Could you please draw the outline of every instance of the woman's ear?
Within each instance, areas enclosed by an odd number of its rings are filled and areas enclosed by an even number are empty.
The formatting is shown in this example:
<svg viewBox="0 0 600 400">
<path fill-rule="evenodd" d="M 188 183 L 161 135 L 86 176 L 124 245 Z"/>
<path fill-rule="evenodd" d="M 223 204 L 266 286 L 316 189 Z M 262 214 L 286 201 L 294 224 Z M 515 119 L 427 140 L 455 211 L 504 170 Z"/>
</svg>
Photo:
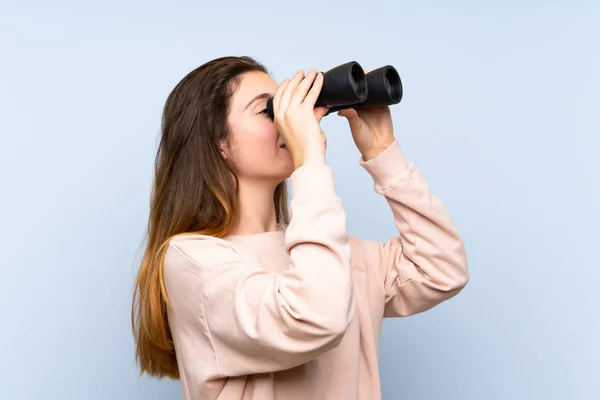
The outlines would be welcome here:
<svg viewBox="0 0 600 400">
<path fill-rule="evenodd" d="M 230 147 L 228 141 L 225 139 L 224 139 L 219 142 L 219 149 L 221 153 L 221 154 L 225 160 L 229 160 L 230 158 Z"/>
</svg>

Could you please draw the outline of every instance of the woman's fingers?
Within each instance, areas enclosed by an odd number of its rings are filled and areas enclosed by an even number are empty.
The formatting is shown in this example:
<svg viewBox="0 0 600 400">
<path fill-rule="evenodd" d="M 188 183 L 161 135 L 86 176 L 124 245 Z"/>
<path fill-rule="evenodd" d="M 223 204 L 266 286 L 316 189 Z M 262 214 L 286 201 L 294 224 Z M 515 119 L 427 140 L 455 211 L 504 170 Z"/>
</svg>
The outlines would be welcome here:
<svg viewBox="0 0 600 400">
<path fill-rule="evenodd" d="M 318 73 L 315 78 L 312 86 L 306 95 L 303 103 L 310 107 L 314 107 L 319 96 L 323 85 L 323 73 Z"/>
<path fill-rule="evenodd" d="M 277 90 L 274 96 L 273 101 L 273 111 L 276 115 L 280 106 L 281 98 L 283 92 L 289 83 L 289 79 L 285 79 L 280 85 Z"/>
<path fill-rule="evenodd" d="M 303 103 L 307 94 L 313 83 L 317 74 L 316 70 L 313 68 L 311 68 L 302 81 L 298 85 L 291 99 L 290 104 L 298 105 Z"/>
<path fill-rule="evenodd" d="M 294 93 L 297 87 L 303 78 L 305 73 L 301 70 L 299 70 L 290 81 L 283 90 L 280 101 L 279 108 L 280 112 L 284 113 L 290 105 L 291 97 Z"/>
</svg>

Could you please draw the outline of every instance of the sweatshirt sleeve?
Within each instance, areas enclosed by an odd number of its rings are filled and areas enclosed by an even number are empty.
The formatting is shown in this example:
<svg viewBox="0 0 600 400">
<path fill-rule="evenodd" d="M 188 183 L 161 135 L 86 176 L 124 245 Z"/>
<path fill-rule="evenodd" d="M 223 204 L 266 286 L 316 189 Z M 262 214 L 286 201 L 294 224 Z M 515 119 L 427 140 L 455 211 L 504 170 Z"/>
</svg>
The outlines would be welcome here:
<svg viewBox="0 0 600 400">
<path fill-rule="evenodd" d="M 293 194 L 290 204 L 292 217 L 285 236 L 285 245 L 290 257 L 289 265 L 281 267 L 282 272 L 274 272 L 262 267 L 259 262 L 240 253 L 225 240 L 197 235 L 185 235 L 171 241 L 165 261 L 165 279 L 168 293 L 172 303 L 174 324 L 178 330 L 196 329 L 202 343 L 209 343 L 209 354 L 197 354 L 203 361 L 203 369 L 213 359 L 217 376 L 228 377 L 284 370 L 307 362 L 338 345 L 353 317 L 355 307 L 351 274 L 349 240 L 346 229 L 346 217 L 341 200 L 335 193 L 332 170 L 327 165 L 310 165 L 301 167 L 290 176 Z"/>
<path fill-rule="evenodd" d="M 360 258 L 366 258 L 368 267 L 372 272 L 377 273 L 383 284 L 384 317 L 407 316 L 425 311 L 458 294 L 465 286 L 469 279 L 466 255 L 462 240 L 444 204 L 436 197 L 430 193 L 428 184 L 415 165 L 405 159 L 399 143 L 396 141 L 376 158 L 366 161 L 361 158 L 360 163 L 372 176 L 376 192 L 384 196 L 391 209 L 398 235 L 389 239 L 384 243 L 376 243 L 363 247 L 370 254 L 365 254 Z"/>
</svg>

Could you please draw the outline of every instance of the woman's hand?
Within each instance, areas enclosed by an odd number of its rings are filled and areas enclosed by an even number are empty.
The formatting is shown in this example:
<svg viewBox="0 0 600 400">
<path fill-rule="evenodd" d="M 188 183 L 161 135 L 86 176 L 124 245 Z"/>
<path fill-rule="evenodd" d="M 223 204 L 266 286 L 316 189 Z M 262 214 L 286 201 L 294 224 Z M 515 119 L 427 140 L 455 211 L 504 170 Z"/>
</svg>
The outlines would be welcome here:
<svg viewBox="0 0 600 400">
<path fill-rule="evenodd" d="M 293 158 L 296 169 L 303 165 L 310 163 L 325 163 L 326 138 L 319 124 L 328 109 L 324 107 L 314 107 L 319 95 L 323 84 L 323 76 L 311 68 L 306 77 L 301 69 L 291 80 L 285 79 L 278 89 L 273 99 L 274 122 L 277 128 Z"/>
<path fill-rule="evenodd" d="M 365 161 L 375 158 L 390 146 L 395 140 L 391 115 L 389 107 L 368 108 L 355 110 L 351 108 L 345 109 L 338 111 L 338 115 L 344 117 L 348 120 L 354 141 Z"/>
</svg>

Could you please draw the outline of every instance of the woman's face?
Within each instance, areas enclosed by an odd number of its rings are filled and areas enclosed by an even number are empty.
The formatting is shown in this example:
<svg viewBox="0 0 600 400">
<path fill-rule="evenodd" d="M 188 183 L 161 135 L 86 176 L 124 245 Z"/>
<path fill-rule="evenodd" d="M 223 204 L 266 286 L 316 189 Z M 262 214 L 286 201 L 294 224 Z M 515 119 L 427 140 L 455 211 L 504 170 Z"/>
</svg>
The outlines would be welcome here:
<svg viewBox="0 0 600 400">
<path fill-rule="evenodd" d="M 237 175 L 241 179 L 278 183 L 289 177 L 294 169 L 293 160 L 288 150 L 282 147 L 283 139 L 278 133 L 274 124 L 265 111 L 268 98 L 274 96 L 278 88 L 277 83 L 267 74 L 260 72 L 250 72 L 243 75 L 238 89 L 232 97 L 228 119 L 230 130 L 230 144 L 223 149 L 223 154 L 232 165 Z"/>
</svg>

